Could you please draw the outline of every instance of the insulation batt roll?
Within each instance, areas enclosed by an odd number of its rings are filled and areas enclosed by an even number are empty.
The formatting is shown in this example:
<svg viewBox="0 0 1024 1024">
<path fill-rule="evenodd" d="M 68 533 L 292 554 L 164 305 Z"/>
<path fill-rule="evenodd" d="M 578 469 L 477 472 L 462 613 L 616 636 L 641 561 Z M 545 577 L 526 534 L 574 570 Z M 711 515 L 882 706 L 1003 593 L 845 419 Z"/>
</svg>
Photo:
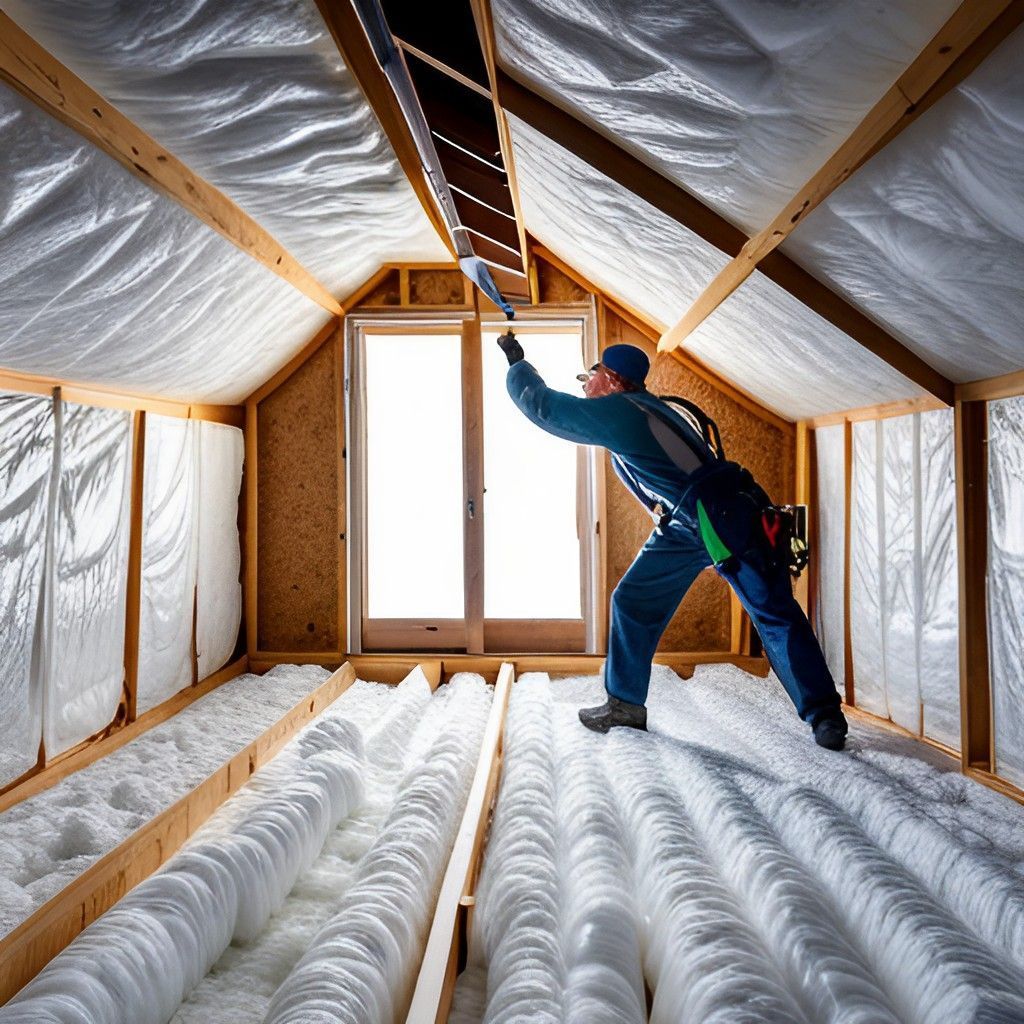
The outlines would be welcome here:
<svg viewBox="0 0 1024 1024">
<path fill-rule="evenodd" d="M 337 710 L 329 710 L 296 737 L 236 795 L 226 803 L 163 870 L 145 880 L 79 936 L 0 1012 L 0 1023 L 11 1024 L 165 1024 L 187 993 L 200 981 L 230 942 L 254 939 L 284 899 L 298 876 L 318 855 L 329 832 L 363 802 L 361 771 L 364 755 L 361 732 Z"/>
<path fill-rule="evenodd" d="M 470 966 L 460 980 L 451 1020 L 510 1024 L 515 1021 L 586 1022 L 590 1024 L 637 1024 L 646 1020 L 638 919 L 621 815 L 615 806 L 604 765 L 595 754 L 599 740 L 579 726 L 574 705 L 552 699 L 552 686 L 545 675 L 526 675 L 514 687 L 507 725 L 506 760 L 500 798 L 479 888 Z"/>
<path fill-rule="evenodd" d="M 471 781 L 491 702 L 491 690 L 480 677 L 460 674 L 446 688 L 446 722 L 421 761 L 409 770 L 378 839 L 362 861 L 356 881 L 345 896 L 337 913 L 323 928 L 273 997 L 264 1024 L 394 1024 L 406 1008 L 427 935 L 431 915 Z"/>
</svg>

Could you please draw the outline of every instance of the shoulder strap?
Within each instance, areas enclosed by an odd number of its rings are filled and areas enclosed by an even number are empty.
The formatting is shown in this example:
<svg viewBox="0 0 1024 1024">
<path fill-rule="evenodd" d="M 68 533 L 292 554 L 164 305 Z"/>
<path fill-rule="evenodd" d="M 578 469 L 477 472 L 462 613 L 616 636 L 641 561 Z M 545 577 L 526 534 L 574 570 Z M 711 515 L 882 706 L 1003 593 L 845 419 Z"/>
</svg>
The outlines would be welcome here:
<svg viewBox="0 0 1024 1024">
<path fill-rule="evenodd" d="M 716 425 L 694 404 L 675 396 L 657 396 L 641 393 L 624 393 L 625 398 L 646 414 L 652 434 L 669 459 L 685 473 L 690 474 L 703 465 L 722 457 L 721 444 Z"/>
</svg>

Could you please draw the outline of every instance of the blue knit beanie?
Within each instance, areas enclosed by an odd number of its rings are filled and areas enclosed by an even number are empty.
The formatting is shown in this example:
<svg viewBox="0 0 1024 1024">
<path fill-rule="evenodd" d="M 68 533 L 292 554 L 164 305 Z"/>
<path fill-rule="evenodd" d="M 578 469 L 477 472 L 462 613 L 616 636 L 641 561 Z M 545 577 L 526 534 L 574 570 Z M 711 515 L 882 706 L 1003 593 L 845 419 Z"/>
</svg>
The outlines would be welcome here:
<svg viewBox="0 0 1024 1024">
<path fill-rule="evenodd" d="M 643 386 L 650 367 L 650 360 L 643 350 L 635 346 L 627 344 L 617 344 L 608 347 L 602 354 L 601 363 L 608 369 L 634 384 L 638 386 Z"/>
</svg>

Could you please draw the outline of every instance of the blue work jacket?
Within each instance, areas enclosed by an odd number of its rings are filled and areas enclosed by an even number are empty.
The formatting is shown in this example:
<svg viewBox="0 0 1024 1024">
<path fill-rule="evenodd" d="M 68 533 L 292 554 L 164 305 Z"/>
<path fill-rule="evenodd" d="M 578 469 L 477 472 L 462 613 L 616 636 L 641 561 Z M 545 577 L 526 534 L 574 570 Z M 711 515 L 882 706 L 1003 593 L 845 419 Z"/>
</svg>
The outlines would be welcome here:
<svg viewBox="0 0 1024 1024">
<path fill-rule="evenodd" d="M 689 483 L 690 475 L 675 465 L 652 434 L 646 413 L 630 399 L 664 406 L 657 397 L 648 393 L 616 394 L 598 398 L 577 397 L 549 388 L 532 365 L 524 360 L 510 366 L 507 376 L 507 387 L 510 397 L 527 418 L 547 432 L 574 443 L 601 446 L 613 453 L 612 464 L 623 483 L 649 511 L 658 502 L 666 513 L 675 507 Z"/>
</svg>

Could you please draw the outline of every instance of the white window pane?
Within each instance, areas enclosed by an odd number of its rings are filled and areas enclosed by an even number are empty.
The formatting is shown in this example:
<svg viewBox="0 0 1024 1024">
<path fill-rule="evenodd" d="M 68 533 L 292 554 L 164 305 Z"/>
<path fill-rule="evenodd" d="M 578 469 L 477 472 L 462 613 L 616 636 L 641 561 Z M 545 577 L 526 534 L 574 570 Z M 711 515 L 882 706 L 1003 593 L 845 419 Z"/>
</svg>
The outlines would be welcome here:
<svg viewBox="0 0 1024 1024">
<path fill-rule="evenodd" d="M 367 507 L 367 614 L 369 618 L 462 618 L 464 614 L 461 356 L 460 335 L 365 335 Z"/>
<path fill-rule="evenodd" d="M 547 434 L 527 420 L 514 405 L 506 392 L 507 361 L 496 344 L 499 331 L 483 332 L 485 507 L 485 616 L 489 618 L 581 618 L 580 547 L 577 529 L 577 446 Z M 523 334 L 522 339 L 530 360 L 552 388 L 582 394 L 575 377 L 583 368 L 581 335 L 577 333 Z"/>
</svg>

